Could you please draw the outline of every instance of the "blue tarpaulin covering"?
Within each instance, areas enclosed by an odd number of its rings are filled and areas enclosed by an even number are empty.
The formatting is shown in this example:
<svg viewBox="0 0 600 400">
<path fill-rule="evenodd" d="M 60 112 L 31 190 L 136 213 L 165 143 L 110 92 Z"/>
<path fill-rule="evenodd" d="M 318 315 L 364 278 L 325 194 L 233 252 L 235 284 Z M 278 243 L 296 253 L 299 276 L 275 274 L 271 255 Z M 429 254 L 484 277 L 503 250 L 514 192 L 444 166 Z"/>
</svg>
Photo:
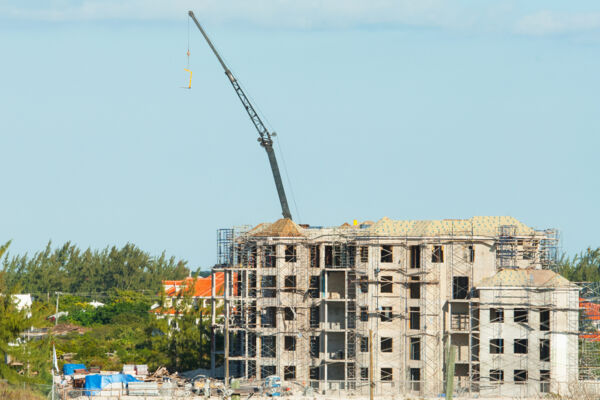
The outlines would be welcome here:
<svg viewBox="0 0 600 400">
<path fill-rule="evenodd" d="M 63 367 L 63 371 L 64 375 L 72 375 L 76 369 L 86 369 L 85 365 L 83 364 L 64 364 Z"/>
<path fill-rule="evenodd" d="M 120 382 L 124 383 L 133 382 L 138 382 L 138 380 L 132 376 L 128 374 L 124 374 L 104 375 L 97 374 L 86 376 L 84 388 L 86 389 L 83 395 L 87 396 L 100 395 L 100 390 L 112 383 L 116 383 Z"/>
</svg>

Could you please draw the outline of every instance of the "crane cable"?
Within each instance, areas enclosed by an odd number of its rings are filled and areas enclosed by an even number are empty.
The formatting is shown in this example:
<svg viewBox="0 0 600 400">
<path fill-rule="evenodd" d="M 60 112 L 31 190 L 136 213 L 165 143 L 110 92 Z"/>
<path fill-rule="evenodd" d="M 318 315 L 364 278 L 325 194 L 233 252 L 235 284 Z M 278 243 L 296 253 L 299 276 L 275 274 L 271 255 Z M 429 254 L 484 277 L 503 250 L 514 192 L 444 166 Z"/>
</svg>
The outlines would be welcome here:
<svg viewBox="0 0 600 400">
<path fill-rule="evenodd" d="M 292 198 L 298 219 L 300 222 L 302 219 L 299 209 L 296 202 L 296 198 L 294 193 L 293 186 L 289 177 L 287 167 L 283 153 L 280 143 L 279 139 L 278 135 L 276 141 L 278 149 L 280 154 L 286 177 L 290 189 L 290 193 Z"/>
<path fill-rule="evenodd" d="M 294 193 L 293 186 L 289 176 L 285 159 L 280 143 L 278 134 L 276 133 L 274 142 L 276 142 L 277 146 L 283 166 L 284 173 L 289 186 L 290 190 L 291 197 L 294 204 L 294 207 L 298 216 L 298 220 L 301 220 L 301 215 L 296 201 L 296 197 Z M 263 113 L 258 104 L 252 97 L 249 93 L 246 87 L 244 86 L 238 81 L 238 83 L 242 88 L 246 94 L 246 95 L 252 103 L 261 117 L 269 128 L 271 134 L 274 133 L 272 125 L 264 112 Z"/>
<path fill-rule="evenodd" d="M 184 68 L 185 71 L 189 72 L 190 76 L 189 79 L 189 83 L 187 87 L 182 87 L 184 88 L 191 89 L 192 76 L 192 72 L 190 69 L 190 22 L 188 17 L 187 19 L 187 53 L 186 51 L 187 59 L 187 68 Z"/>
<path fill-rule="evenodd" d="M 190 66 L 190 22 L 188 17 L 187 20 L 187 62 L 187 67 L 189 70 Z"/>
</svg>

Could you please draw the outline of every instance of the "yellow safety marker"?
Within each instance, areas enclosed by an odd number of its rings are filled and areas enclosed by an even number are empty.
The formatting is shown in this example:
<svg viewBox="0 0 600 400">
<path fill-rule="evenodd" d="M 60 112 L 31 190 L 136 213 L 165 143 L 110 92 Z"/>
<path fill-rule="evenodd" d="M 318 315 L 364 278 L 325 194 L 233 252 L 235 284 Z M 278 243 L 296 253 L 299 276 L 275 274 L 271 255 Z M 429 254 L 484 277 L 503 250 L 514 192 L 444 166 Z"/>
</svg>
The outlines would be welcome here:
<svg viewBox="0 0 600 400">
<path fill-rule="evenodd" d="M 192 77 L 192 71 L 188 69 L 183 69 L 186 71 L 190 73 L 189 85 L 188 85 L 187 89 L 191 89 Z"/>
</svg>

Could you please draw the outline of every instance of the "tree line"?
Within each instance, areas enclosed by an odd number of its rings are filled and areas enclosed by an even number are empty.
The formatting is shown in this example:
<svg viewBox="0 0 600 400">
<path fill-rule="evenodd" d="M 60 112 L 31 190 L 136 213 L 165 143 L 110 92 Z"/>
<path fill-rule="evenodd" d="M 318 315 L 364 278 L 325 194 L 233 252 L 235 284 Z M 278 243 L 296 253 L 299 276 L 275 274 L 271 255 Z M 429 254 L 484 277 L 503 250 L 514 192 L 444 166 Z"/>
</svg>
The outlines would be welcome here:
<svg viewBox="0 0 600 400">
<path fill-rule="evenodd" d="M 56 291 L 72 293 L 105 293 L 111 289 L 126 290 L 146 290 L 157 293 L 160 289 L 162 279 L 182 279 L 190 274 L 186 261 L 178 260 L 174 257 L 167 257 L 164 252 L 158 257 L 151 256 L 148 252 L 143 251 L 133 244 L 129 243 L 120 248 L 113 246 L 98 250 L 87 249 L 83 250 L 69 242 L 53 249 L 50 241 L 44 250 L 35 253 L 31 256 L 27 254 L 11 256 L 9 253 L 3 260 L 1 273 L 6 286 L 10 288 L 17 288 L 24 293 L 52 293 Z"/>
<path fill-rule="evenodd" d="M 558 272 L 563 276 L 573 282 L 600 282 L 600 247 L 596 248 L 597 249 L 588 248 L 584 251 L 571 257 L 563 255 L 558 264 Z"/>
</svg>

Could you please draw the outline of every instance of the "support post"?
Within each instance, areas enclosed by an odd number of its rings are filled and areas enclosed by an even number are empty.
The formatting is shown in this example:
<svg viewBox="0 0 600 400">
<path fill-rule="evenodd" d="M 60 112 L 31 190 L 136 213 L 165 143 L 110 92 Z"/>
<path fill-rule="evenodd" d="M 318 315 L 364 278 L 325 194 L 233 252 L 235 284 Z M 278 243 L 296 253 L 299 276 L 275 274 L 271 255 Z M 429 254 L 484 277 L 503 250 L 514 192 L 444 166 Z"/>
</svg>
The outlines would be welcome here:
<svg viewBox="0 0 600 400">
<path fill-rule="evenodd" d="M 374 380 L 373 378 L 374 374 L 373 367 L 374 369 L 373 356 L 373 332 L 371 328 L 369 331 L 369 386 L 370 400 L 374 399 Z"/>
<path fill-rule="evenodd" d="M 452 400 L 453 392 L 454 388 L 453 387 L 454 382 L 455 366 L 455 360 L 456 346 L 450 344 L 450 337 L 448 337 L 447 355 L 446 364 L 446 387 L 445 396 L 447 400 Z"/>
<path fill-rule="evenodd" d="M 216 271 L 213 269 L 211 272 L 211 354 L 210 367 L 212 372 L 214 373 L 216 366 L 216 337 L 215 332 L 216 314 L 216 310 L 217 302 L 216 304 L 215 275 Z M 216 376 L 212 376 L 213 379 Z"/>
<path fill-rule="evenodd" d="M 229 383 L 229 316 L 229 283 L 230 275 L 229 270 L 225 269 L 224 272 L 224 306 L 225 316 L 224 339 L 224 358 L 225 380 L 226 387 Z"/>
<path fill-rule="evenodd" d="M 59 298 L 60 292 L 55 292 L 57 296 L 56 303 L 55 320 L 55 326 L 57 325 L 59 317 L 58 316 L 59 302 Z"/>
</svg>

